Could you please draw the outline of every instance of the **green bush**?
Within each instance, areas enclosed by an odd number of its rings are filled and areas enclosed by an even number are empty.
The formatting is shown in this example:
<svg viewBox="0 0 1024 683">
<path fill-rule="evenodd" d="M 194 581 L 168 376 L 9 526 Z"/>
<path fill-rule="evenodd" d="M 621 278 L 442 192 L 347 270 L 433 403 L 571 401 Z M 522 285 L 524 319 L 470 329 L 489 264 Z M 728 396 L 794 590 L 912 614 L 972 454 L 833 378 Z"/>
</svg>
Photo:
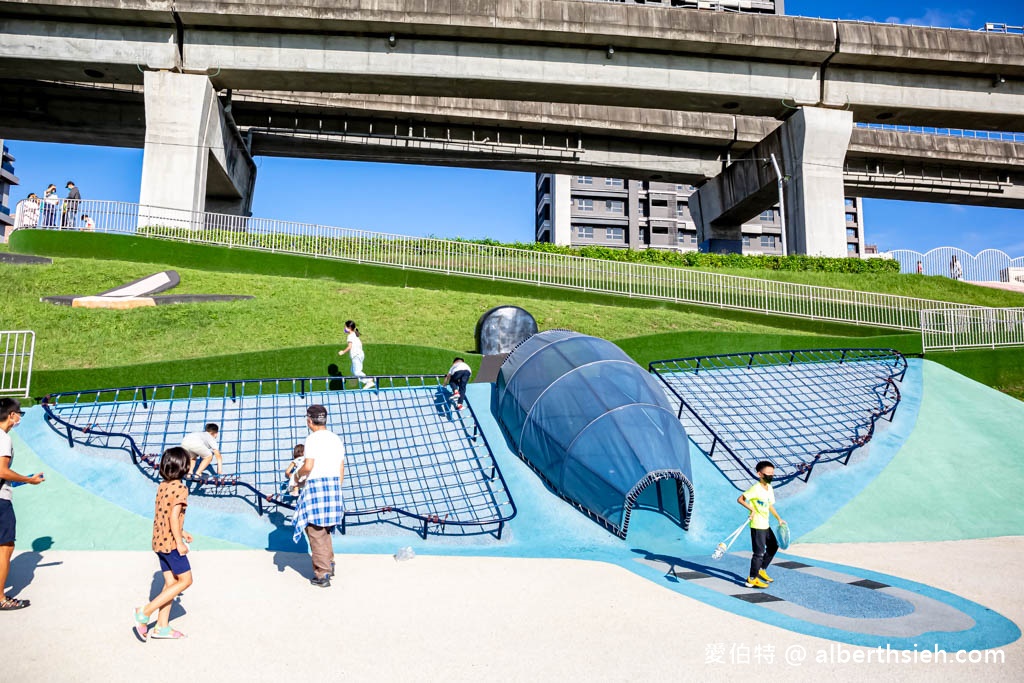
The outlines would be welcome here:
<svg viewBox="0 0 1024 683">
<path fill-rule="evenodd" d="M 182 241 L 202 241 L 289 253 L 315 254 L 392 262 L 396 259 L 412 264 L 440 266 L 444 264 L 479 265 L 476 246 L 502 247 L 522 252 L 538 252 L 603 260 L 675 267 L 708 269 L 725 268 L 758 270 L 845 273 L 899 273 L 899 264 L 895 260 L 878 258 L 866 259 L 821 257 L 801 255 L 778 256 L 679 252 L 657 249 L 633 250 L 599 246 L 569 247 L 546 243 L 529 243 L 517 242 L 505 244 L 490 239 L 476 240 L 459 239 L 439 241 L 433 238 L 396 240 L 380 237 L 324 237 L 278 233 L 247 232 L 243 230 L 211 227 L 198 229 L 158 226 L 147 226 L 138 230 L 138 234 L 169 238 Z"/>
<path fill-rule="evenodd" d="M 491 240 L 455 240 L 491 246 L 502 246 L 515 249 L 567 255 L 606 260 L 692 268 L 734 268 L 756 270 L 799 271 L 846 273 L 900 273 L 899 263 L 890 259 L 875 258 L 869 259 L 821 257 L 802 255 L 776 256 L 764 255 L 721 254 L 698 252 L 680 252 L 658 249 L 635 250 L 598 246 L 572 247 L 543 243 L 525 243 L 519 242 L 504 244 Z"/>
</svg>

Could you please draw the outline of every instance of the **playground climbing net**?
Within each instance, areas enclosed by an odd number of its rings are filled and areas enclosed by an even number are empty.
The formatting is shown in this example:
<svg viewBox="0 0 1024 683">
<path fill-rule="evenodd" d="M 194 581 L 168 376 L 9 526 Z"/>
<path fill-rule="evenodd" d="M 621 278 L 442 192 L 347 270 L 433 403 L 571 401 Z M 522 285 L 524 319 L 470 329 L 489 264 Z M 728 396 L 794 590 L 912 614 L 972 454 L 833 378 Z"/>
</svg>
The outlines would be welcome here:
<svg viewBox="0 0 1024 683">
<path fill-rule="evenodd" d="M 293 447 L 306 437 L 305 408 L 314 402 L 326 406 L 329 415 L 328 428 L 341 436 L 346 448 L 345 504 L 347 523 L 386 521 L 413 528 L 426 537 L 430 532 L 495 533 L 500 538 L 504 523 L 515 515 L 514 503 L 469 402 L 462 411 L 454 408 L 437 375 L 377 377 L 377 388 L 358 390 L 354 378 L 337 377 L 232 381 L 137 387 L 64 393 L 47 396 L 44 405 L 50 425 L 73 445 L 127 449 L 142 472 L 157 481 L 159 456 L 167 448 L 179 445 L 186 434 L 204 429 L 205 423 L 217 423 L 224 464 L 221 475 L 212 474 L 212 468 L 190 480 L 193 490 L 209 496 L 239 496 L 250 500 L 261 514 L 269 506 L 293 508 L 296 499 L 288 494 L 283 473 L 292 458 Z"/>
<path fill-rule="evenodd" d="M 756 478 L 755 465 L 760 460 L 769 460 L 775 465 L 775 483 L 784 484 L 796 479 L 807 481 L 816 463 L 835 460 L 847 465 L 854 450 L 868 443 L 880 418 L 891 420 L 901 397 L 898 385 L 905 375 L 907 364 L 903 355 L 891 349 L 827 349 L 763 352 L 695 357 L 651 362 L 650 369 L 664 384 L 690 437 L 734 485 L 743 490 Z"/>
</svg>

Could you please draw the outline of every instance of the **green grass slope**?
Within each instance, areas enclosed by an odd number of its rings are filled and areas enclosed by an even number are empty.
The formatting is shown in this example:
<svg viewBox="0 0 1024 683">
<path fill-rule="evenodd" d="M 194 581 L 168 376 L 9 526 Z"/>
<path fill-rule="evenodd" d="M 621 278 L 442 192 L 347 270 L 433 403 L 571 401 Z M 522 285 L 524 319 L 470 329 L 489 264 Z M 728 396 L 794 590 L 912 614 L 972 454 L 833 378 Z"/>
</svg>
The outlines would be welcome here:
<svg viewBox="0 0 1024 683">
<path fill-rule="evenodd" d="M 1018 493 L 1024 485 L 1024 462 L 1013 449 L 1024 441 L 1024 405 L 935 363 L 924 363 L 924 396 L 914 431 L 893 460 L 867 488 L 820 527 L 800 539 L 804 542 L 850 542 L 966 539 L 1020 534 L 1024 521 L 1024 506 L 1020 505 Z"/>
<path fill-rule="evenodd" d="M 657 359 L 708 354 L 794 348 L 893 347 L 905 353 L 920 353 L 920 335 L 914 333 L 616 296 L 303 257 L 111 235 L 49 231 L 18 231 L 12 240 L 12 251 L 56 257 L 52 266 L 0 265 L 8 296 L 0 299 L 0 329 L 33 329 L 38 333 L 33 394 L 76 389 L 224 379 L 326 375 L 332 362 L 348 373 L 348 359 L 338 359 L 344 319 L 359 321 L 367 348 L 366 371 L 372 374 L 442 373 L 453 355 L 464 355 L 475 366 L 473 330 L 480 315 L 495 305 L 515 304 L 530 310 L 542 329 L 565 327 L 613 340 L 642 365 Z M 183 279 L 175 293 L 253 294 L 252 301 L 171 306 L 123 311 L 76 309 L 40 303 L 38 297 L 56 294 L 91 294 L 165 268 L 177 268 Z M 1024 392 L 1024 348 L 936 354 L 928 356 L 978 380 L 1019 396 Z M 772 276 L 833 275 L 824 274 L 765 273 Z M 983 288 L 948 283 L 987 293 Z"/>
</svg>

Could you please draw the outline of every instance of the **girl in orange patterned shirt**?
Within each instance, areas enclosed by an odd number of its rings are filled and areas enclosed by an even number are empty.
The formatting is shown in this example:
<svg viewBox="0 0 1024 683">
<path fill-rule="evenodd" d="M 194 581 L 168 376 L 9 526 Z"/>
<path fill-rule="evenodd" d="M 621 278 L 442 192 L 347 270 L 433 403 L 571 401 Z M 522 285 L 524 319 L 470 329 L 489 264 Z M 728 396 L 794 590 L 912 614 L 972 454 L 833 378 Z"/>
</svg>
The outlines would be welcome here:
<svg viewBox="0 0 1024 683">
<path fill-rule="evenodd" d="M 183 528 L 189 490 L 181 480 L 187 474 L 190 462 L 188 452 L 180 447 L 166 449 L 161 458 L 159 470 L 164 480 L 158 487 L 155 506 L 152 548 L 158 556 L 165 583 L 164 590 L 148 604 L 135 610 L 135 632 L 142 642 L 146 639 L 152 614 L 158 611 L 156 628 L 152 632 L 152 638 L 178 639 L 185 636 L 182 632 L 172 629 L 168 624 L 172 602 L 178 595 L 192 584 L 191 568 L 187 555 L 192 537 Z"/>
</svg>

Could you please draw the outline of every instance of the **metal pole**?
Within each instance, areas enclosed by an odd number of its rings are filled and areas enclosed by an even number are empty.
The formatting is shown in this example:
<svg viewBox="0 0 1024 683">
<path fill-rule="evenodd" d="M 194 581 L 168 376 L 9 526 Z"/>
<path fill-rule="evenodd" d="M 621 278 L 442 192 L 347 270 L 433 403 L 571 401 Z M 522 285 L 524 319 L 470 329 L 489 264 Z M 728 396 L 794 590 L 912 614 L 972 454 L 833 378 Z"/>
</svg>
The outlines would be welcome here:
<svg viewBox="0 0 1024 683">
<path fill-rule="evenodd" d="M 781 247 L 783 256 L 787 256 L 786 226 L 784 196 L 784 190 L 783 188 L 784 178 L 774 153 L 771 153 L 770 159 L 777 176 L 778 202 L 779 207 L 781 230 Z"/>
</svg>

